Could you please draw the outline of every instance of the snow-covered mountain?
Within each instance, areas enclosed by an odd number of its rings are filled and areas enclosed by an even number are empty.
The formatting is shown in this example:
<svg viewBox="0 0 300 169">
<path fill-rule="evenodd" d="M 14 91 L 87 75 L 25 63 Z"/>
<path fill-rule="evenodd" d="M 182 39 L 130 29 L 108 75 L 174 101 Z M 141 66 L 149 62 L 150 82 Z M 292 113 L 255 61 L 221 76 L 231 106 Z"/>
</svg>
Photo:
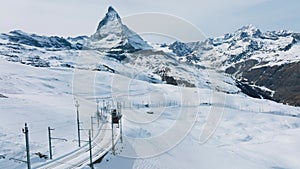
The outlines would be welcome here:
<svg viewBox="0 0 300 169">
<path fill-rule="evenodd" d="M 234 76 L 237 84 L 242 91 L 253 97 L 262 97 L 281 102 L 296 105 L 300 105 L 300 99 L 296 99 L 300 90 L 297 84 L 299 80 L 296 73 L 290 72 L 291 68 L 299 67 L 300 38 L 300 34 L 289 31 L 272 31 L 262 32 L 253 25 L 248 25 L 241 28 L 231 34 L 228 33 L 220 37 L 214 38 L 209 38 L 204 41 L 185 43 L 179 42 L 175 42 L 167 47 L 175 54 L 170 54 L 153 48 L 137 34 L 124 25 L 118 13 L 110 6 L 105 16 L 100 22 L 95 33 L 89 37 L 87 36 L 81 36 L 73 38 L 49 37 L 32 34 L 28 34 L 21 31 L 13 31 L 7 34 L 0 34 L 0 55 L 7 60 L 37 67 L 60 67 L 89 69 L 99 71 L 106 71 L 124 75 L 129 77 L 138 72 L 138 78 L 142 80 L 149 81 L 153 83 L 164 83 L 194 87 L 203 85 L 196 81 L 195 78 L 200 79 L 204 84 L 210 80 L 202 75 L 194 72 L 195 67 L 202 70 L 206 68 L 210 68 L 223 71 Z M 77 59 L 83 51 L 91 51 L 99 60 L 95 62 L 81 64 L 76 64 Z"/>
<path fill-rule="evenodd" d="M 105 16 L 100 22 L 95 33 L 91 36 L 91 45 L 93 48 L 104 49 L 116 49 L 130 51 L 143 50 L 147 49 L 151 49 L 152 47 L 145 42 L 140 36 L 131 30 L 125 25 L 123 24 L 119 15 L 112 7 L 109 7 L 107 12 Z"/>
<path fill-rule="evenodd" d="M 34 34 L 28 34 L 21 31 L 13 31 L 7 34 L 1 34 L 0 39 L 0 54 L 7 60 L 37 67 L 58 67 L 75 68 L 77 55 L 80 55 L 81 50 L 94 50 L 99 51 L 96 57 L 103 58 L 103 60 L 97 63 L 91 63 L 84 65 L 76 65 L 79 67 L 100 71 L 107 71 L 116 73 L 131 77 L 133 72 L 139 72 L 138 78 L 155 83 L 166 83 L 175 85 L 194 86 L 202 85 L 194 80 L 195 77 L 194 68 L 189 65 L 191 63 L 201 69 L 207 67 L 223 71 L 234 76 L 237 80 L 237 84 L 242 91 L 253 97 L 262 97 L 278 101 L 295 105 L 299 105 L 300 101 L 293 99 L 299 95 L 295 91 L 299 91 L 297 85 L 298 78 L 296 74 L 288 70 L 292 67 L 297 67 L 300 59 L 298 54 L 300 50 L 300 35 L 289 31 L 274 31 L 262 32 L 253 25 L 248 25 L 241 28 L 231 34 L 226 34 L 220 37 L 214 38 L 210 38 L 204 41 L 187 43 L 175 42 L 168 47 L 178 57 L 180 62 L 176 61 L 173 56 L 161 51 L 156 51 L 150 46 L 137 34 L 124 25 L 118 13 L 110 6 L 105 16 L 100 22 L 95 33 L 91 37 L 85 36 L 81 36 L 73 38 L 67 38 L 39 36 Z M 203 77 L 202 82 L 210 81 L 198 74 L 196 78 Z M 116 60 L 108 64 L 106 60 Z M 270 78 L 268 74 L 272 74 L 275 78 Z M 289 85 L 289 89 L 284 88 Z M 290 73 L 288 76 L 286 72 Z"/>
<path fill-rule="evenodd" d="M 58 37 L 53 37 L 41 36 L 33 34 L 29 34 L 21 31 L 11 31 L 9 34 L 0 34 L 0 57 L 9 61 L 16 62 L 37 67 L 61 67 L 59 66 L 68 67 L 73 67 L 74 65 L 73 60 L 75 59 L 73 57 L 77 55 L 78 51 L 82 48 L 82 44 L 77 42 L 68 40 L 64 38 Z"/>
<path fill-rule="evenodd" d="M 59 49 L 80 49 L 80 48 L 79 44 L 72 44 L 67 40 L 65 38 L 54 36 L 49 37 L 45 36 L 41 36 L 34 34 L 29 34 L 19 30 L 15 30 L 17 31 L 12 31 L 7 34 L 1 34 L 0 37 L 3 40 L 9 40 L 10 43 L 22 44 L 25 45 L 43 48 L 54 49 L 52 50 Z"/>
<path fill-rule="evenodd" d="M 193 87 L 199 85 L 194 78 L 202 75 L 195 75 L 193 68 L 175 59 L 171 56 L 163 52 L 155 50 L 137 34 L 123 24 L 119 15 L 112 7 L 109 7 L 105 17 L 101 20 L 97 29 L 96 33 L 90 36 L 80 36 L 73 38 L 64 38 L 40 36 L 33 34 L 29 34 L 19 31 L 13 31 L 8 34 L 2 34 L 0 37 L 1 41 L 0 48 L 0 56 L 7 60 L 37 67 L 57 67 L 72 68 L 76 67 L 82 69 L 87 69 L 95 71 L 106 71 L 131 77 L 135 76 L 141 80 L 149 81 L 153 83 L 163 83 Z M 84 57 L 80 54 L 86 52 L 90 54 L 97 60 L 92 60 L 83 64 L 77 63 L 77 58 Z"/>
<path fill-rule="evenodd" d="M 232 34 L 228 33 L 222 36 L 214 38 L 209 38 L 204 41 L 194 42 L 183 44 L 181 48 L 187 48 L 184 50 L 189 51 L 186 55 L 187 57 L 196 56 L 197 60 L 190 60 L 195 64 L 205 65 L 205 66 L 223 70 L 235 64 L 236 63 L 244 61 L 248 59 L 253 59 L 258 61 L 261 66 L 269 64 L 274 65 L 280 65 L 287 62 L 298 62 L 300 58 L 298 54 L 300 50 L 300 46 L 298 43 L 300 40 L 300 34 L 289 31 L 284 30 L 278 31 L 273 31 L 261 32 L 259 29 L 252 25 L 248 25 L 239 29 Z M 178 53 L 178 49 L 171 47 L 178 42 L 173 43 L 168 47 L 173 50 L 175 54 Z"/>
<path fill-rule="evenodd" d="M 186 44 L 182 42 L 176 41 L 175 42 L 170 45 L 169 44 L 169 49 L 173 51 L 177 56 L 184 56 L 189 55 L 192 51 L 190 47 Z"/>
<path fill-rule="evenodd" d="M 238 81 L 239 85 L 243 91 L 251 96 L 260 98 L 262 97 L 293 105 L 300 105 L 300 100 L 298 97 L 300 94 L 300 89 L 299 85 L 300 78 L 296 75 L 299 74 L 300 54 L 300 34 L 285 30 L 277 31 L 271 31 L 263 32 L 254 26 L 252 25 L 247 25 L 230 34 L 228 33 L 220 37 L 214 38 L 209 38 L 203 41 L 179 44 L 181 43 L 176 42 L 168 46 L 172 51 L 180 56 L 183 48 L 187 51 L 185 57 L 178 57 L 181 61 L 203 66 L 223 71 L 234 76 Z"/>
</svg>

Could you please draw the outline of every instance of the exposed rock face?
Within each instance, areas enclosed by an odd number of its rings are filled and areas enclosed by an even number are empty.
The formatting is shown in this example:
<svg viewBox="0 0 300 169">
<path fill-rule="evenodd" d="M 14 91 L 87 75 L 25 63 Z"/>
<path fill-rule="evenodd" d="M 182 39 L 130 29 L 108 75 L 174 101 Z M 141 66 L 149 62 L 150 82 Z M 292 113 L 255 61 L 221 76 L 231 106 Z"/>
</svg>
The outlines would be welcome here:
<svg viewBox="0 0 300 169">
<path fill-rule="evenodd" d="M 0 93 L 0 98 L 8 98 L 8 97 L 1 94 Z"/>
<path fill-rule="evenodd" d="M 191 53 L 192 51 L 186 44 L 178 41 L 177 41 L 173 43 L 169 46 L 169 50 L 170 49 L 178 56 L 185 56 Z"/>
<path fill-rule="evenodd" d="M 252 60 L 253 61 L 248 61 L 243 63 L 237 64 L 227 69 L 226 72 L 232 74 L 239 79 L 243 79 L 245 80 L 238 83 L 241 84 L 240 89 L 242 85 L 252 88 L 253 92 L 248 90 L 251 94 L 247 93 L 249 95 L 257 95 L 261 97 L 273 100 L 291 105 L 300 106 L 300 62 L 281 65 L 269 66 L 254 68 L 252 68 L 256 62 Z M 270 90 L 264 90 L 260 87 L 264 87 Z M 275 92 L 269 92 L 273 90 Z"/>
</svg>

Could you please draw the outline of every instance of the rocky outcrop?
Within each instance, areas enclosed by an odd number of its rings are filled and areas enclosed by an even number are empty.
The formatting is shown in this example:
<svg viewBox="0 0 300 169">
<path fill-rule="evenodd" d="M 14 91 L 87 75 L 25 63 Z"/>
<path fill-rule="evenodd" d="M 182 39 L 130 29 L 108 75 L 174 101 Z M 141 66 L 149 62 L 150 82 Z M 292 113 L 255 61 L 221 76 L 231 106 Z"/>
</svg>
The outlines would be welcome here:
<svg viewBox="0 0 300 169">
<path fill-rule="evenodd" d="M 253 68 L 256 62 L 250 61 L 238 64 L 227 69 L 226 72 L 232 74 L 238 79 L 244 79 L 238 83 L 240 88 L 247 94 L 251 96 L 257 95 L 256 96 L 265 98 L 277 101 L 283 103 L 296 106 L 300 106 L 300 62 L 286 64 L 282 65 L 268 66 Z M 260 90 L 265 88 L 270 90 Z M 272 93 L 269 91 L 275 91 Z M 250 86 L 251 90 L 248 89 Z M 244 90 L 247 88 L 248 90 Z"/>
<path fill-rule="evenodd" d="M 8 97 L 1 94 L 0 93 L 0 98 L 8 98 Z"/>
</svg>

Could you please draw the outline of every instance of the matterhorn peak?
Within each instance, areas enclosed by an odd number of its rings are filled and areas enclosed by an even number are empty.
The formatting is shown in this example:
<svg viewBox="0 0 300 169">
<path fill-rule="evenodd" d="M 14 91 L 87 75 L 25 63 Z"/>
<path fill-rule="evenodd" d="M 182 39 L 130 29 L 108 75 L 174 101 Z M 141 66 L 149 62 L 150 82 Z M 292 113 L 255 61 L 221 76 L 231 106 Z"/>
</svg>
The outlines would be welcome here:
<svg viewBox="0 0 300 169">
<path fill-rule="evenodd" d="M 121 19 L 119 15 L 113 7 L 109 6 L 108 10 L 105 16 L 101 21 L 98 26 L 97 30 L 101 29 L 104 25 L 108 24 L 108 22 L 116 21 L 120 23 L 121 25 Z"/>
<path fill-rule="evenodd" d="M 133 51 L 141 49 L 149 49 L 151 48 L 140 36 L 123 24 L 119 15 L 114 8 L 110 6 L 105 16 L 100 22 L 97 28 L 97 30 L 91 37 L 92 44 L 94 47 L 101 48 L 119 48 L 117 49 L 123 48 L 121 49 L 129 48 L 133 50 Z"/>
<path fill-rule="evenodd" d="M 106 16 L 108 20 L 120 20 L 120 16 L 119 15 L 113 7 L 109 6 L 108 11 L 108 13 L 107 11 L 105 18 Z"/>
<path fill-rule="evenodd" d="M 109 6 L 108 11 L 107 15 L 108 14 L 111 14 L 115 16 L 119 17 L 118 13 L 116 11 L 112 6 Z"/>
</svg>

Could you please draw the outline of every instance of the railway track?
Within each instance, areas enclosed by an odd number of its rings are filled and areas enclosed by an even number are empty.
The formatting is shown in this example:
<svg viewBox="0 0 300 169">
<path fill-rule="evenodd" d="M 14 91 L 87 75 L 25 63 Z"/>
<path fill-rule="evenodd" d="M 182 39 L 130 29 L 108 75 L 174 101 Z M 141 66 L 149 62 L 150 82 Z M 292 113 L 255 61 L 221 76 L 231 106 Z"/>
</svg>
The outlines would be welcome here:
<svg viewBox="0 0 300 169">
<path fill-rule="evenodd" d="M 89 143 L 85 144 L 80 148 L 72 152 L 62 156 L 47 163 L 43 165 L 36 167 L 39 169 L 76 169 L 81 168 L 89 164 L 90 162 L 90 154 Z M 91 143 L 92 151 L 93 162 L 94 162 L 103 156 L 108 152 L 110 151 L 112 147 L 111 136 L 111 128 L 110 123 L 104 123 L 101 128 L 97 131 L 99 131 L 95 137 L 93 139 Z M 119 137 L 119 132 L 117 128 L 114 128 L 114 140 L 115 140 L 114 144 L 116 144 Z"/>
</svg>

